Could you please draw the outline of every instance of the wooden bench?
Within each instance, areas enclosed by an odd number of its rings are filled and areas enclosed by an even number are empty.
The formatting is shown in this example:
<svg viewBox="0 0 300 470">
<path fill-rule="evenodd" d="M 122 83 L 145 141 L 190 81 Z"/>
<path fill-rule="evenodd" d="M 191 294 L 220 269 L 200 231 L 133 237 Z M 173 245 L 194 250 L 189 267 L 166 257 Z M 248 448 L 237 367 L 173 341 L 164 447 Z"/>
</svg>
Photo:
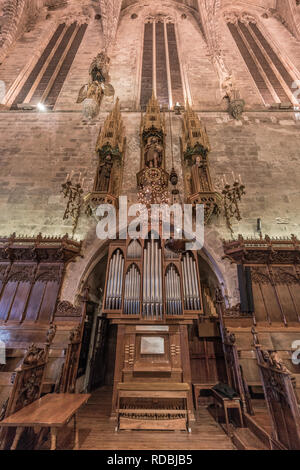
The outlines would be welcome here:
<svg viewBox="0 0 300 470">
<path fill-rule="evenodd" d="M 117 425 L 116 430 L 125 429 L 162 430 L 182 430 L 190 432 L 189 422 L 188 401 L 188 395 L 190 388 L 187 383 L 141 383 L 129 382 L 127 383 L 119 383 L 117 387 Z"/>
<path fill-rule="evenodd" d="M 50 428 L 51 432 L 51 450 L 55 450 L 57 441 L 57 430 L 69 423 L 72 418 L 74 419 L 74 429 L 75 433 L 74 450 L 79 449 L 79 440 L 76 415 L 81 406 L 85 404 L 90 397 L 90 394 L 48 394 L 13 414 L 0 423 L 2 427 L 17 427 L 15 437 L 10 448 L 14 450 L 16 449 L 20 438 L 24 428 Z"/>
<path fill-rule="evenodd" d="M 226 424 L 227 434 L 230 435 L 229 422 L 228 410 L 231 409 L 237 409 L 238 411 L 241 427 L 244 427 L 242 412 L 241 410 L 240 397 L 233 398 L 231 399 L 224 396 L 218 392 L 216 390 L 212 389 L 215 407 L 216 417 L 217 423 L 219 420 L 218 405 L 222 405 L 221 406 L 224 411 L 225 419 Z"/>
</svg>

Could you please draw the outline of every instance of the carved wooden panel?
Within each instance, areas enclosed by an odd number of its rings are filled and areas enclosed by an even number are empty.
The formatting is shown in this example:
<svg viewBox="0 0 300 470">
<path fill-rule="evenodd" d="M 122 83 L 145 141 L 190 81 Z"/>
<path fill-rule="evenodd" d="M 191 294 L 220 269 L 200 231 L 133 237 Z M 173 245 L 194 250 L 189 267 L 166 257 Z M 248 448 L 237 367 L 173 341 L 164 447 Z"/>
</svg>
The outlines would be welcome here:
<svg viewBox="0 0 300 470">
<path fill-rule="evenodd" d="M 286 320 L 290 322 L 298 322 L 300 318 L 300 294 L 299 290 L 300 280 L 297 274 L 294 266 L 272 266 L 273 277 L 277 287 L 279 300 L 283 310 Z"/>
<path fill-rule="evenodd" d="M 146 23 L 144 29 L 144 42 L 143 53 L 142 68 L 141 89 L 140 105 L 144 108 L 151 97 L 153 86 L 153 23 Z"/>
<path fill-rule="evenodd" d="M 36 268 L 36 263 L 30 264 L 14 263 L 11 268 L 8 274 L 5 286 L 4 286 L 0 302 L 0 318 L 3 320 L 8 321 L 18 322 L 22 320 L 23 314 L 30 291 Z"/>
<path fill-rule="evenodd" d="M 49 322 L 54 311 L 59 291 L 63 272 L 63 263 L 25 263 L 16 262 L 11 265 L 7 263 L 0 263 L 0 279 L 2 283 L 2 288 L 0 291 L 0 320 L 8 322 L 38 321 L 43 322 Z"/>
<path fill-rule="evenodd" d="M 257 321 L 267 321 L 270 323 L 273 321 L 283 322 L 283 317 L 280 306 L 278 300 L 276 291 L 271 279 L 270 273 L 266 266 L 257 266 L 251 268 L 251 274 L 253 286 L 254 307 L 255 311 L 255 317 Z"/>
<path fill-rule="evenodd" d="M 251 272 L 253 287 L 253 292 L 256 321 L 281 322 L 298 322 L 300 313 L 300 302 L 299 287 L 300 281 L 294 266 L 276 266 L 272 265 L 268 267 L 262 266 L 251 267 Z"/>
<path fill-rule="evenodd" d="M 220 338 L 198 338 L 195 334 L 189 341 L 191 366 L 192 382 L 195 383 L 211 383 L 225 380 L 226 374 L 222 344 Z"/>
</svg>

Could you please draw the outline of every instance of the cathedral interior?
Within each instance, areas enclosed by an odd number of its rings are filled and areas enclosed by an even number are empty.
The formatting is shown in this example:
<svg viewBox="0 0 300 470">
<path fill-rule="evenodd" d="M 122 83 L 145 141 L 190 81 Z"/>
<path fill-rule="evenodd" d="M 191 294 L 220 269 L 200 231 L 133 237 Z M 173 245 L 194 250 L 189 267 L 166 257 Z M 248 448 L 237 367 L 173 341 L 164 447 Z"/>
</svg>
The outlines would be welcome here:
<svg viewBox="0 0 300 470">
<path fill-rule="evenodd" d="M 300 450 L 300 154 L 300 1 L 289 0 L 0 0 L 0 449 L 26 449 L 135 450 Z M 155 217 L 155 229 L 142 218 L 151 215 L 154 207 L 167 207 L 170 214 L 170 232 L 165 234 L 162 213 Z M 190 208 L 192 227 L 181 234 L 180 220 Z M 116 221 L 115 237 L 109 230 L 108 211 Z M 202 231 L 205 235 L 200 246 L 190 242 Z M 203 226 L 192 231 L 200 212 Z M 106 238 L 98 235 L 106 220 Z M 135 223 L 135 238 L 128 235 Z"/>
</svg>

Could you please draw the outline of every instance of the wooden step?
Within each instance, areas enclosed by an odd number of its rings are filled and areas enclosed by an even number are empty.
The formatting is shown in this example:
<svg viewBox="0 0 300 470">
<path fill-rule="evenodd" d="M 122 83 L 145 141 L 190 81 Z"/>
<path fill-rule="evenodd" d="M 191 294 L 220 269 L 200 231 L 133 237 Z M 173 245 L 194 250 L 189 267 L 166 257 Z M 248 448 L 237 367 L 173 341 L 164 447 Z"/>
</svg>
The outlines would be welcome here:
<svg viewBox="0 0 300 470">
<path fill-rule="evenodd" d="M 270 440 L 271 437 L 269 433 L 261 426 L 257 423 L 255 419 L 255 415 L 253 416 L 248 415 L 250 414 L 244 413 L 244 422 L 245 424 L 256 437 L 265 445 L 267 449 L 271 449 L 271 445 Z"/>
<path fill-rule="evenodd" d="M 268 450 L 268 448 L 255 434 L 251 432 L 249 428 L 237 428 L 234 433 L 232 439 L 234 444 L 237 448 L 239 450 Z"/>
</svg>

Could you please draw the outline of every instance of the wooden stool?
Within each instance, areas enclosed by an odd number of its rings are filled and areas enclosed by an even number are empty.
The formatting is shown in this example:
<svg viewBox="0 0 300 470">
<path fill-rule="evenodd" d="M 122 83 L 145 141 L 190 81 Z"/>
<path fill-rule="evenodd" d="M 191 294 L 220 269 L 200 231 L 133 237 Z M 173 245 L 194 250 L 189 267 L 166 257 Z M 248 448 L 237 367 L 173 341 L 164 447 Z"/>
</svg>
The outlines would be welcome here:
<svg viewBox="0 0 300 470">
<path fill-rule="evenodd" d="M 216 421 L 219 422 L 218 404 L 222 404 L 221 405 L 224 411 L 225 419 L 226 423 L 227 433 L 229 436 L 229 424 L 228 409 L 236 409 L 238 410 L 241 427 L 244 427 L 242 413 L 240 403 L 240 398 L 238 397 L 232 399 L 225 397 L 216 391 L 217 390 L 212 389 L 213 394 L 216 413 Z"/>
</svg>

